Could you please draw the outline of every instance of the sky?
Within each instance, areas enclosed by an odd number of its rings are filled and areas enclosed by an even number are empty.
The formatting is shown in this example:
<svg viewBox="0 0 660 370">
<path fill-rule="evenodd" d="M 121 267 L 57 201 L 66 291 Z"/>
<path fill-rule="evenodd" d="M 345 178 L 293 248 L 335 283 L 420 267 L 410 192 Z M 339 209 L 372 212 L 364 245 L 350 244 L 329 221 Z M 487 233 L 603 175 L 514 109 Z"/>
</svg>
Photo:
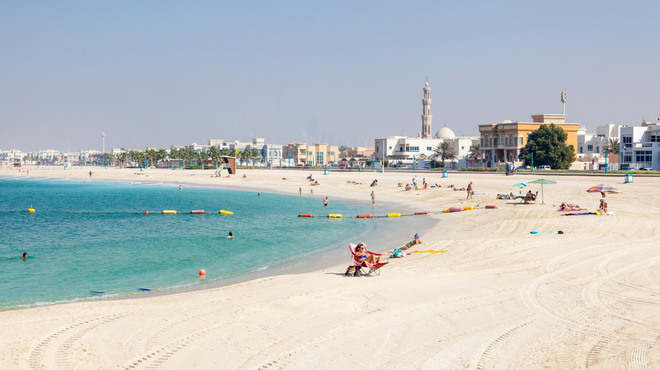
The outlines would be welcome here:
<svg viewBox="0 0 660 370">
<path fill-rule="evenodd" d="M 424 2 L 396 1 L 197 1 L 185 2 L 163 1 L 0 1 L 0 151 L 14 148 L 26 151 L 45 149 L 101 150 L 101 133 L 106 132 L 106 151 L 113 147 L 139 149 L 205 142 L 210 139 L 251 141 L 256 136 L 276 144 L 312 139 L 338 144 L 374 146 L 374 138 L 396 135 L 416 136 L 421 129 L 423 87 L 427 77 L 431 88 L 433 132 L 446 125 L 458 135 L 478 135 L 478 124 L 531 120 L 531 114 L 561 113 L 560 90 L 568 89 L 567 122 L 584 124 L 590 131 L 606 123 L 634 125 L 660 117 L 660 41 L 657 17 L 660 12 L 659 1 L 446 1 Z"/>
</svg>

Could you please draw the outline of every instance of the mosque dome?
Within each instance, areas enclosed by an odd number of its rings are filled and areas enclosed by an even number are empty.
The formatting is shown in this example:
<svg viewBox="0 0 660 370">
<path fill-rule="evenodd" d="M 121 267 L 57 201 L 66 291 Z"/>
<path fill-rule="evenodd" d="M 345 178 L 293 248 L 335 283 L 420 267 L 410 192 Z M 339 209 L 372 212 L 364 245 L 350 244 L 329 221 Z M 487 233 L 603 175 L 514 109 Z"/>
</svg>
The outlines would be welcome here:
<svg viewBox="0 0 660 370">
<path fill-rule="evenodd" d="M 450 129 L 446 127 L 443 127 L 436 133 L 435 138 L 444 139 L 453 139 L 456 137 L 453 131 Z"/>
</svg>

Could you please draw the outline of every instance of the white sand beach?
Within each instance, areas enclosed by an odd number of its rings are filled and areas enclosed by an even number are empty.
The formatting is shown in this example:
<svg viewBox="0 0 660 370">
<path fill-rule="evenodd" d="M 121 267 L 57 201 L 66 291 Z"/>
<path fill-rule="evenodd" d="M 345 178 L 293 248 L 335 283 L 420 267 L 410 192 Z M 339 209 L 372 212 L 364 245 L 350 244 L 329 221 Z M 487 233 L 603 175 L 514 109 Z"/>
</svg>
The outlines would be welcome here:
<svg viewBox="0 0 660 370">
<path fill-rule="evenodd" d="M 410 183 L 413 173 L 312 172 L 321 185 L 313 188 L 315 197 L 341 198 L 371 202 L 369 194 L 375 189 L 377 202 L 389 202 L 437 212 L 452 206 L 476 206 L 477 210 L 433 215 L 442 220 L 413 250 L 447 250 L 442 253 L 421 253 L 390 261 L 379 276 L 352 278 L 342 276 L 351 259 L 347 249 L 345 263 L 309 273 L 271 276 L 218 288 L 136 299 L 72 303 L 0 312 L 0 369 L 570 369 L 643 369 L 660 367 L 660 227 L 660 194 L 656 189 L 659 178 L 637 176 L 632 184 L 623 184 L 623 176 L 567 176 L 454 173 L 443 179 L 441 173 L 417 173 L 417 177 L 435 185 L 465 187 L 472 180 L 476 195 L 466 202 L 466 192 L 443 188 L 404 192 L 396 183 Z M 241 189 L 298 194 L 298 187 L 309 197 L 308 170 L 242 170 L 230 179 L 210 177 L 212 171 L 148 170 L 137 175 L 134 169 L 95 169 L 91 180 L 150 181 L 200 185 L 221 185 Z M 623 192 L 606 196 L 612 216 L 568 216 L 556 211 L 563 200 L 595 212 L 601 196 L 585 192 L 589 187 L 601 183 L 613 184 Z M 511 185 L 541 178 L 557 181 L 557 185 L 545 185 L 544 203 L 525 204 L 510 200 L 495 200 L 496 193 L 518 192 Z M 31 170 L 30 177 L 90 178 L 86 170 Z M 2 170 L 0 176 L 26 176 L 15 171 Z M 562 230 L 564 234 L 533 234 L 529 231 L 548 232 Z M 482 209 L 486 205 L 498 205 L 498 210 Z M 372 179 L 378 179 L 378 187 L 369 188 Z M 377 245 L 368 248 L 380 253 Z M 346 184 L 355 180 L 363 185 Z"/>
</svg>

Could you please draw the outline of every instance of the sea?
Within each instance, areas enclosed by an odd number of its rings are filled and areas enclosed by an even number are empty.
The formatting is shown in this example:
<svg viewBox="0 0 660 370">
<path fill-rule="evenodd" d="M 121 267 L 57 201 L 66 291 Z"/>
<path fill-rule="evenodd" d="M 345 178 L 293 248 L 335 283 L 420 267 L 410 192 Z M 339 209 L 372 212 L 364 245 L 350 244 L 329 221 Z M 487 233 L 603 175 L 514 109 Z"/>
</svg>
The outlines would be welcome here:
<svg viewBox="0 0 660 370">
<path fill-rule="evenodd" d="M 175 184 L 140 182 L 109 182 L 74 179 L 45 179 L 0 177 L 0 310 L 90 300 L 136 297 L 216 286 L 239 279 L 257 278 L 269 273 L 294 273 L 307 266 L 318 265 L 319 261 L 336 262 L 344 258 L 347 266 L 350 262 L 348 243 L 365 242 L 370 250 L 378 252 L 399 246 L 418 232 L 429 230 L 438 220 L 431 216 L 361 219 L 351 217 L 365 213 L 383 215 L 390 212 L 411 213 L 415 211 L 391 204 L 378 204 L 373 208 L 370 199 L 360 202 L 331 199 L 328 207 L 323 206 L 321 196 L 283 194 L 233 190 L 220 187 L 199 187 Z M 345 218 L 298 218 L 299 213 L 311 213 L 315 215 L 342 214 Z M 220 215 L 219 210 L 230 210 L 234 215 Z M 162 214 L 162 210 L 177 210 L 178 214 Z M 191 210 L 205 210 L 207 214 L 191 214 Z M 199 276 L 199 269 L 207 271 L 204 279 Z M 25 251 L 29 254 L 26 260 L 20 258 Z M 226 238 L 231 230 L 234 239 Z"/>
</svg>

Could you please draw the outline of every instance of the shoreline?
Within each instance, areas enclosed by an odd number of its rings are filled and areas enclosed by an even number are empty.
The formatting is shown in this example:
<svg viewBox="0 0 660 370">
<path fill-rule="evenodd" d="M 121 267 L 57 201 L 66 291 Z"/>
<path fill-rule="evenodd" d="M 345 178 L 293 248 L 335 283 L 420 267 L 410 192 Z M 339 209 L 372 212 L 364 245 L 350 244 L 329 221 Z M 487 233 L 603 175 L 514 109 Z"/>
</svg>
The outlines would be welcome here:
<svg viewBox="0 0 660 370">
<path fill-rule="evenodd" d="M 139 293 L 133 292 L 115 293 L 108 296 L 88 297 L 83 297 L 50 302 L 37 302 L 29 304 L 0 308 L 0 312 L 85 302 L 117 301 L 139 299 L 221 288 L 258 279 L 281 275 L 299 275 L 312 272 L 324 272 L 342 264 L 350 262 L 346 257 L 346 251 L 337 249 L 327 250 L 327 246 L 311 252 L 306 256 L 297 260 L 281 262 L 272 267 L 237 274 L 233 276 L 205 282 L 193 282 L 181 285 L 175 285 L 152 291 Z M 267 187 L 252 186 L 247 188 L 222 184 L 201 184 L 189 181 L 185 178 L 180 181 L 153 180 L 146 178 L 139 178 L 135 181 L 111 179 L 106 178 L 89 180 L 83 177 L 88 174 L 84 173 L 81 177 L 66 177 L 8 176 L 0 175 L 0 178 L 16 179 L 15 178 L 49 181 L 66 181 L 73 182 L 90 181 L 90 183 L 99 182 L 114 184 L 122 184 L 131 183 L 137 186 L 173 186 L 182 185 L 193 188 L 217 190 L 228 190 L 245 192 L 296 196 L 278 189 L 274 190 Z M 414 212 L 411 205 L 403 205 L 394 201 L 379 202 L 379 207 L 394 208 L 401 206 L 405 209 Z M 393 245 L 399 244 L 403 245 L 411 237 L 402 235 L 393 238 L 387 250 L 391 250 Z M 422 227 L 419 231 L 423 233 L 428 232 L 439 226 L 440 220 L 433 220 L 434 224 Z M 359 203 L 358 199 L 340 196 L 335 196 L 340 202 Z M 386 252 L 377 248 L 370 248 L 380 253 Z M 400 231 L 402 226 L 397 226 Z M 431 216 L 418 216 L 422 217 L 433 217 Z M 371 235 L 369 239 L 375 237 Z"/>
</svg>

